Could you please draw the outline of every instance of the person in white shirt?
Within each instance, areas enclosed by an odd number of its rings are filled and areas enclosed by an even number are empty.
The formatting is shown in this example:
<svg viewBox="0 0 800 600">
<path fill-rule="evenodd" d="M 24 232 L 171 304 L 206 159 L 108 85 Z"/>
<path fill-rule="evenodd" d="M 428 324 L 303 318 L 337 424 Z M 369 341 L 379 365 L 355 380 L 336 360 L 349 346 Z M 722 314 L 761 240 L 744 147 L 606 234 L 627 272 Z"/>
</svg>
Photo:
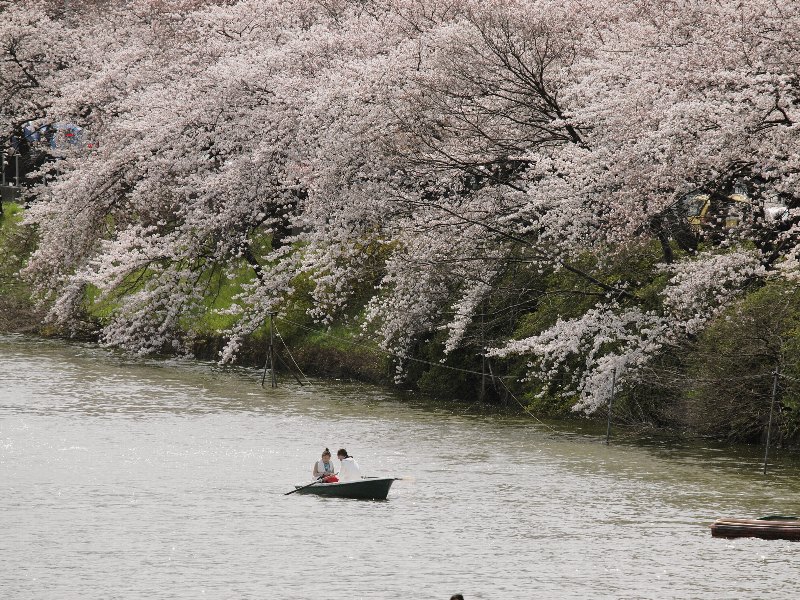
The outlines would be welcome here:
<svg viewBox="0 0 800 600">
<path fill-rule="evenodd" d="M 312 472 L 312 476 L 315 480 L 322 478 L 324 482 L 335 481 L 335 476 L 333 463 L 331 461 L 331 453 L 329 449 L 325 448 L 321 456 L 321 460 L 317 461 L 314 465 Z"/>
<path fill-rule="evenodd" d="M 337 451 L 337 458 L 342 462 L 338 476 L 340 481 L 344 482 L 349 481 L 354 481 L 362 479 L 361 472 L 358 464 L 353 457 L 348 455 L 347 451 L 343 447 Z"/>
</svg>

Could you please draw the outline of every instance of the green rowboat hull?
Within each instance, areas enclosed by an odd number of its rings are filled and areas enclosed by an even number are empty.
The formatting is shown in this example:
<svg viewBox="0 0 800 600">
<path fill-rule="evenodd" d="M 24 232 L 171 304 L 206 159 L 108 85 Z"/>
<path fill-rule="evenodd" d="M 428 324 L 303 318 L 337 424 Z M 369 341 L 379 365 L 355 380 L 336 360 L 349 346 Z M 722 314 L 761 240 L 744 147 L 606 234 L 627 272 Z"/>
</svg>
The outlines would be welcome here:
<svg viewBox="0 0 800 600">
<path fill-rule="evenodd" d="M 311 494 L 321 496 L 356 499 L 385 500 L 395 478 L 366 478 L 358 481 L 331 483 L 319 483 L 303 488 L 303 486 L 295 486 L 297 490 L 296 494 Z"/>
</svg>

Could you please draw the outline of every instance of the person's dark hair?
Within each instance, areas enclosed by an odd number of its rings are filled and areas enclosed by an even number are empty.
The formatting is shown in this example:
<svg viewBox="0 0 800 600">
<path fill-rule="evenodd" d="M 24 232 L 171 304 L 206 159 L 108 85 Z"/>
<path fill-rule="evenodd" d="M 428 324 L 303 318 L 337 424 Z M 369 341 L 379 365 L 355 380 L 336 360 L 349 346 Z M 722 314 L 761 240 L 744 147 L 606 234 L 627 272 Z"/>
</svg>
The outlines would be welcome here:
<svg viewBox="0 0 800 600">
<path fill-rule="evenodd" d="M 331 454 L 330 450 L 326 447 L 323 452 L 322 454 L 323 456 L 326 455 L 330 456 Z"/>
<path fill-rule="evenodd" d="M 345 459 L 350 457 L 347 452 L 346 449 L 342 448 L 340 448 L 337 452 L 337 457 L 343 455 Z"/>
<path fill-rule="evenodd" d="M 463 595 L 461 594 L 455 594 L 451 596 L 450 600 L 464 600 Z"/>
</svg>

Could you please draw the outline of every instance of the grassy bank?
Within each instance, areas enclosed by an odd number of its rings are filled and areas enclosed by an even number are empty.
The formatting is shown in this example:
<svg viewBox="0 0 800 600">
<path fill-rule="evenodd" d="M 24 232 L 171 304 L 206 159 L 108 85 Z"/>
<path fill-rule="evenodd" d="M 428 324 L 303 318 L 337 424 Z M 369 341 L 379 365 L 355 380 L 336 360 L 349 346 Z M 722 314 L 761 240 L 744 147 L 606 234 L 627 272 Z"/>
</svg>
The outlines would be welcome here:
<svg viewBox="0 0 800 600">
<path fill-rule="evenodd" d="M 0 291 L 0 331 L 8 332 L 37 333 L 42 331 L 43 323 L 42 311 L 35 309 L 31 296 L 31 291 L 18 275 L 19 270 L 25 266 L 27 259 L 35 248 L 36 240 L 35 232 L 30 228 L 22 225 L 23 208 L 19 204 L 5 203 L 0 218 Z"/>
</svg>

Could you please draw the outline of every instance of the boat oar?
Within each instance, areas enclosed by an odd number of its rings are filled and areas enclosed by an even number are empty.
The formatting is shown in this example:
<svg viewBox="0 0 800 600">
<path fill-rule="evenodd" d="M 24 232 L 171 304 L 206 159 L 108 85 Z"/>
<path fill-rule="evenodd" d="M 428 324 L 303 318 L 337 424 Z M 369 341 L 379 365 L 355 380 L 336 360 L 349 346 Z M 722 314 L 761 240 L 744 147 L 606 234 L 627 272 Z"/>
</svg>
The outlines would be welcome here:
<svg viewBox="0 0 800 600">
<path fill-rule="evenodd" d="M 289 495 L 307 488 L 312 486 L 321 480 L 324 476 L 325 475 L 322 475 L 316 479 L 309 484 L 295 489 L 289 492 L 284 494 L 285 495 Z"/>
</svg>

